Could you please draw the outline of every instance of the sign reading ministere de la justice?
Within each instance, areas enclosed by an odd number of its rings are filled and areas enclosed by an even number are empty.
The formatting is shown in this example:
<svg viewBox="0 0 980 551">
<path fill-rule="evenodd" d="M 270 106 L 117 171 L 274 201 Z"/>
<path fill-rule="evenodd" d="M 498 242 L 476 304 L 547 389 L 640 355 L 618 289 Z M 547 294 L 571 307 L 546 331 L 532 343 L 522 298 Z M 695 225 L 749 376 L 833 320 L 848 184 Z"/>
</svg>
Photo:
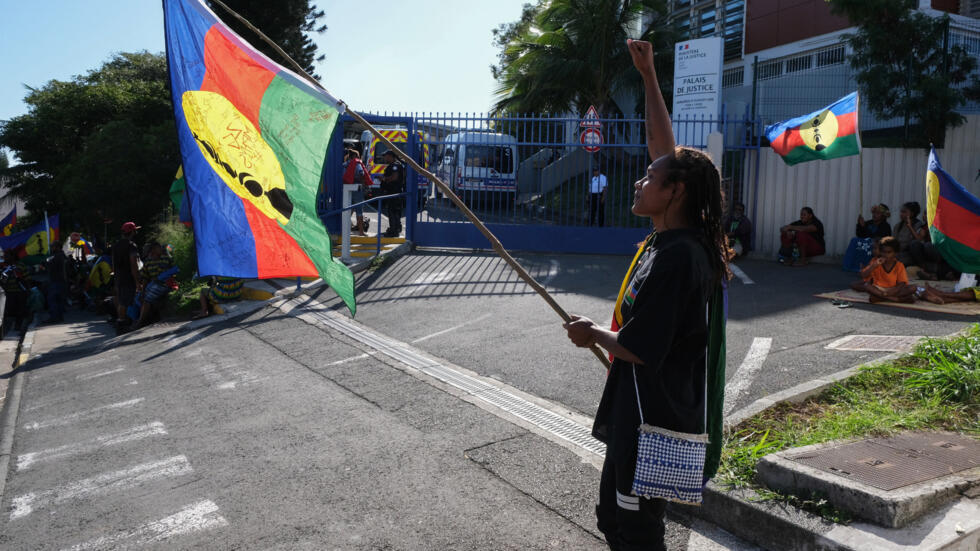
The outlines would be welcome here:
<svg viewBox="0 0 980 551">
<path fill-rule="evenodd" d="M 671 115 L 674 121 L 674 131 L 679 143 L 697 147 L 706 146 L 706 137 L 716 125 L 702 124 L 684 124 L 678 125 L 677 121 L 698 120 L 715 120 L 719 117 L 721 102 L 721 87 L 723 59 L 723 39 L 719 37 L 711 37 L 675 43 L 674 89 Z"/>
</svg>

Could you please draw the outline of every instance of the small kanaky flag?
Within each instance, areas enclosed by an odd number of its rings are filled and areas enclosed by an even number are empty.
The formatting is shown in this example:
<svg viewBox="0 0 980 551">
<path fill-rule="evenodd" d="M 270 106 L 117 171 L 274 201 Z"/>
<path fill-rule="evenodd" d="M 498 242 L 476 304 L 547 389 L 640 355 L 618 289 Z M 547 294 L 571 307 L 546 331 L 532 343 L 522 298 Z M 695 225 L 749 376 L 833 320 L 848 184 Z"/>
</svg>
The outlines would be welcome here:
<svg viewBox="0 0 980 551">
<path fill-rule="evenodd" d="M 0 233 L 2 233 L 2 236 L 10 236 L 12 233 L 12 227 L 16 224 L 17 220 L 17 210 L 16 205 L 10 213 L 1 220 L 0 221 Z"/>
<path fill-rule="evenodd" d="M 807 115 L 799 117 L 768 126 L 765 132 L 773 150 L 780 155 L 788 165 L 814 160 L 824 160 L 858 154 L 861 149 L 860 139 L 858 131 L 858 92 L 855 91 L 830 105 Z"/>
<path fill-rule="evenodd" d="M 932 242 L 943 258 L 956 270 L 963 273 L 980 273 L 980 200 L 956 182 L 942 167 L 933 148 L 929 156 L 926 178 L 927 204 L 927 220 Z"/>
</svg>

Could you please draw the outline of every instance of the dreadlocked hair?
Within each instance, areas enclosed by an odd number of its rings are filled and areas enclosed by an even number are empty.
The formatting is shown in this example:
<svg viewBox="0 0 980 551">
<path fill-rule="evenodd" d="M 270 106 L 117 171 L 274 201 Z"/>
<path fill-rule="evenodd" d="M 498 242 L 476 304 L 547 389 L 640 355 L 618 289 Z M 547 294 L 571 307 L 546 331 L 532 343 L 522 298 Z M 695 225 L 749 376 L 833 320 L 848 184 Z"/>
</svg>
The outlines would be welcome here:
<svg viewBox="0 0 980 551">
<path fill-rule="evenodd" d="M 685 182 L 685 217 L 692 226 L 700 230 L 697 237 L 707 251 L 716 283 L 722 278 L 731 279 L 732 275 L 728 263 L 733 254 L 728 245 L 722 222 L 725 200 L 719 172 L 709 156 L 700 150 L 682 146 L 676 146 L 674 156 L 667 168 L 666 181 L 672 183 Z"/>
</svg>

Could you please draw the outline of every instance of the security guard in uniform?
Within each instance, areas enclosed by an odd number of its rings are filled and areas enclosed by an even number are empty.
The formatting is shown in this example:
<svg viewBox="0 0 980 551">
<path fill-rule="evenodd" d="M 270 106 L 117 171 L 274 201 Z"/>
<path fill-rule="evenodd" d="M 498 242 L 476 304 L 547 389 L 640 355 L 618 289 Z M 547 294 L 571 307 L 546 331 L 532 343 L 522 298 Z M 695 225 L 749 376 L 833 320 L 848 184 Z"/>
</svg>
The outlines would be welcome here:
<svg viewBox="0 0 980 551">
<path fill-rule="evenodd" d="M 405 168 L 392 151 L 386 151 L 383 158 L 387 164 L 382 177 L 381 188 L 382 194 L 387 195 L 405 192 Z M 389 229 L 384 233 L 384 237 L 398 237 L 402 230 L 401 218 L 404 205 L 404 197 L 400 198 L 393 198 L 384 200 L 384 212 L 388 219 Z"/>
</svg>

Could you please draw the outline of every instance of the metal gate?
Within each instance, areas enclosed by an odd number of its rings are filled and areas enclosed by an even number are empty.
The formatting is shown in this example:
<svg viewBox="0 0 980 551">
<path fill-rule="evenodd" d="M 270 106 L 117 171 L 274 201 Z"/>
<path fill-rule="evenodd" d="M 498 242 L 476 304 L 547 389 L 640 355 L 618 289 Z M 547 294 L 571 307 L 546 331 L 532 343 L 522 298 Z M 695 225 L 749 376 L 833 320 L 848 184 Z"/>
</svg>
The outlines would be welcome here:
<svg viewBox="0 0 980 551">
<path fill-rule="evenodd" d="M 588 119 L 542 115 L 498 116 L 475 114 L 417 114 L 367 117 L 370 123 L 407 130 L 406 152 L 447 183 L 509 250 L 627 255 L 650 231 L 649 220 L 632 215 L 633 183 L 643 177 L 650 162 L 645 144 L 644 121 L 640 117 Z M 723 113 L 718 119 L 674 120 L 676 142 L 708 150 L 709 141 L 715 142 L 714 161 L 721 160 L 722 176 L 728 198 L 738 201 L 744 196 L 746 187 L 756 185 L 761 125 L 745 116 L 729 117 Z M 454 205 L 431 185 L 420 185 L 419 176 L 409 170 L 407 195 L 418 199 L 406 203 L 406 237 L 419 246 L 484 249 L 490 244 Z M 604 202 L 595 201 L 589 188 L 595 168 L 607 181 Z M 362 130 L 345 121 L 345 134 L 349 140 Z M 334 164 L 340 163 L 339 151 Z"/>
</svg>

